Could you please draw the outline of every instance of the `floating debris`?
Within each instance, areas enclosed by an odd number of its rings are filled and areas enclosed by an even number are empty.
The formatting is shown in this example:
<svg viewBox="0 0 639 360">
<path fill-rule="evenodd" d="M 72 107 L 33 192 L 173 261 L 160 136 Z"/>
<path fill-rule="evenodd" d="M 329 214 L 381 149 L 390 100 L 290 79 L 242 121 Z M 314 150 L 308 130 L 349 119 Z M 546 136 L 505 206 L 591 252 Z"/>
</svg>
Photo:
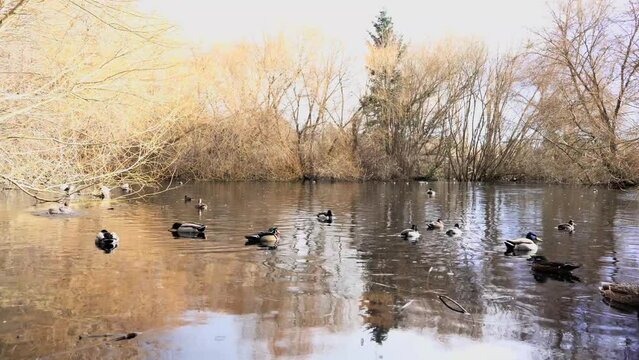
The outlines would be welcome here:
<svg viewBox="0 0 639 360">
<path fill-rule="evenodd" d="M 453 299 L 445 295 L 438 295 L 439 300 L 447 307 L 452 310 L 456 312 L 466 314 L 470 314 L 466 309 Z M 456 305 L 457 307 L 458 308 L 451 307 L 445 300 L 449 301 Z"/>
</svg>

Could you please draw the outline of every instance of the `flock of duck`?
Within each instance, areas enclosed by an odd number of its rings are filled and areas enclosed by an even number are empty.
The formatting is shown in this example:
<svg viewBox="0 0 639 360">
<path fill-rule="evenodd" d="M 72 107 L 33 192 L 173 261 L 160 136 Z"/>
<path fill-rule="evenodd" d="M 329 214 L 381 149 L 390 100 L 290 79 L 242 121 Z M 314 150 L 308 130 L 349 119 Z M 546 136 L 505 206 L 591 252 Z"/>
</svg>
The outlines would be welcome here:
<svg viewBox="0 0 639 360">
<path fill-rule="evenodd" d="M 528 260 L 532 262 L 531 267 L 536 274 L 543 274 L 563 279 L 572 277 L 571 272 L 581 266 L 580 264 L 550 261 L 544 256 L 535 254 L 540 247 L 536 243 L 544 241 L 533 232 L 528 232 L 525 237 L 518 238 L 504 241 L 507 254 L 526 254 L 530 255 Z M 606 300 L 613 303 L 617 303 L 634 306 L 639 306 L 639 284 L 629 283 L 611 283 L 603 282 L 600 287 L 599 290 Z M 417 241 L 421 236 L 416 225 L 412 223 L 412 227 L 404 230 L 399 234 L 405 239 L 411 241 Z M 564 231 L 571 234 L 575 232 L 575 221 L 571 219 L 565 223 L 558 224 L 556 228 L 560 231 Z M 441 218 L 426 225 L 426 230 L 442 230 L 445 226 Z M 453 227 L 447 230 L 445 234 L 451 237 L 456 237 L 462 235 L 462 231 L 459 224 L 455 223 Z M 435 192 L 431 189 L 426 192 L 430 196 L 434 196 Z"/>
<path fill-rule="evenodd" d="M 534 272 L 558 276 L 570 276 L 572 271 L 580 267 L 580 264 L 549 261 L 545 256 L 535 255 L 539 247 L 537 243 L 544 240 L 531 231 L 524 237 L 504 241 L 507 253 L 519 254 L 523 253 L 531 255 L 528 260 L 532 262 L 531 267 Z M 606 300 L 611 302 L 634 306 L 639 306 L 639 284 L 631 283 L 602 283 L 599 290 Z M 255 245 L 272 250 L 277 249 L 280 242 L 281 235 L 277 227 L 272 227 L 267 230 L 245 236 L 245 245 Z M 195 223 L 183 223 L 175 222 L 169 230 L 176 237 L 205 238 L 206 225 Z M 117 248 L 119 241 L 118 234 L 103 229 L 96 236 L 96 246 L 108 253 Z M 401 231 L 400 236 L 407 240 L 417 241 L 421 236 L 416 225 L 412 224 L 411 228 Z M 331 210 L 316 214 L 317 221 L 324 223 L 333 223 L 334 216 Z M 568 222 L 557 225 L 557 230 L 573 233 L 575 229 L 575 223 L 571 218 Z M 443 230 L 445 226 L 441 218 L 426 225 L 426 230 Z M 445 234 L 451 237 L 457 237 L 462 235 L 462 230 L 459 224 L 455 223 L 453 227 L 447 230 Z M 60 208 L 48 210 L 51 214 L 56 213 L 64 214 L 72 211 L 66 202 Z M 208 206 L 200 198 L 195 206 L 198 211 L 206 210 Z M 184 203 L 192 202 L 192 198 L 185 194 Z M 436 196 L 432 188 L 427 191 L 428 196 Z"/>
</svg>

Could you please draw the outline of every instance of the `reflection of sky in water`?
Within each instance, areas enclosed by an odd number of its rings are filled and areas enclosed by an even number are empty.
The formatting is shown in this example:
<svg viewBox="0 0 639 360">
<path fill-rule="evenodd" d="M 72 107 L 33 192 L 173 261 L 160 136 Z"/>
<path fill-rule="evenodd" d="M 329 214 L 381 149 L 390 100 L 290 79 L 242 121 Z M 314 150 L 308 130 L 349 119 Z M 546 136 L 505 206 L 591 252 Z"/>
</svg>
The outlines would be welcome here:
<svg viewBox="0 0 639 360">
<path fill-rule="evenodd" d="M 508 340 L 494 340 L 489 337 L 477 340 L 451 335 L 444 336 L 438 335 L 434 329 L 394 329 L 389 332 L 387 340 L 381 345 L 369 340 L 370 334 L 362 329 L 354 329 L 349 332 L 331 332 L 319 328 L 310 330 L 303 342 L 310 344 L 313 354 L 302 357 L 313 359 L 403 359 L 426 358 L 444 360 L 461 359 L 521 360 L 543 358 L 549 355 L 523 342 Z M 166 349 L 160 354 L 161 358 L 198 359 L 263 359 L 275 357 L 268 349 L 269 345 L 264 341 L 247 338 L 247 329 L 251 328 L 256 321 L 257 315 L 236 316 L 216 313 L 200 313 L 191 311 L 186 313 L 184 320 L 192 324 L 175 328 L 159 334 L 151 344 L 157 343 L 159 349 Z M 290 358 L 286 353 L 286 347 L 297 345 L 292 343 L 296 337 L 291 334 L 284 333 L 273 345 L 280 350 L 279 358 Z M 148 345 L 152 357 L 158 356 L 153 345 Z"/>
</svg>

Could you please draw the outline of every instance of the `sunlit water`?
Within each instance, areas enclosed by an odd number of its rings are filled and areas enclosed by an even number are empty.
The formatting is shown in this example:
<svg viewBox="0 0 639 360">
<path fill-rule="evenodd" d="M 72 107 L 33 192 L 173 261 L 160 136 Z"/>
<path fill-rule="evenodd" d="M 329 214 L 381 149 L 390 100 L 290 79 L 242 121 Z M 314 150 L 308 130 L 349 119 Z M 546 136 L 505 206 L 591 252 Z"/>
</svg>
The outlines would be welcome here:
<svg viewBox="0 0 639 360">
<path fill-rule="evenodd" d="M 639 321 L 635 310 L 613 308 L 604 303 L 596 288 L 601 281 L 639 281 L 639 201 L 636 193 L 575 187 L 402 182 L 398 183 L 300 184 L 277 183 L 195 184 L 145 200 L 72 203 L 78 214 L 71 216 L 42 216 L 47 206 L 33 207 L 30 200 L 14 192 L 0 194 L 0 358 L 49 358 L 250 359 L 254 358 L 375 359 L 461 359 L 476 358 L 509 359 L 581 358 L 632 359 L 639 358 Z M 505 256 L 503 240 L 517 237 L 531 230 L 544 238 L 538 253 L 551 259 L 583 263 L 571 282 L 535 277 L 525 256 Z M 243 235 L 273 226 L 277 225 L 283 234 L 281 246 L 274 252 L 244 245 Z M 208 224 L 207 239 L 175 239 L 167 230 L 174 221 L 196 221 Z M 121 246 L 108 255 L 94 245 L 95 234 L 103 228 L 118 232 Z M 425 231 L 425 224 L 441 216 L 448 228 L 459 221 L 465 234 L 451 239 L 441 231 Z M 397 234 L 413 222 L 419 226 L 423 236 L 415 244 L 401 239 Z M 454 313 L 437 298 L 442 293 L 455 300 L 471 314 Z M 184 194 L 202 198 L 210 207 L 199 215 L 193 203 L 183 203 Z M 329 208 L 337 215 L 333 224 L 320 224 L 313 215 Z M 555 225 L 570 218 L 578 223 L 573 235 L 556 231 Z M 141 331 L 139 337 L 123 341 L 86 335 L 118 334 Z M 425 194 L 431 185 L 438 192 L 434 198 Z"/>
</svg>

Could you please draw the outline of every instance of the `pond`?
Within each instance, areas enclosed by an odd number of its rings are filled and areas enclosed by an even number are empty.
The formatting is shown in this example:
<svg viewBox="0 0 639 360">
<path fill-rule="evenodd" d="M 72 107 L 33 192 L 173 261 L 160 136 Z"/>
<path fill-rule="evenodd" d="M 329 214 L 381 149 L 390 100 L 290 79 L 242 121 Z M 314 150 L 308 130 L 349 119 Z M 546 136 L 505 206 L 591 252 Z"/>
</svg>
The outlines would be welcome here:
<svg viewBox="0 0 639 360">
<path fill-rule="evenodd" d="M 494 359 L 598 358 L 639 358 L 639 320 L 636 310 L 612 307 L 603 301 L 597 289 L 601 281 L 639 282 L 639 200 L 636 192 L 545 185 L 391 182 L 379 183 L 194 183 L 150 198 L 121 202 L 113 200 L 70 203 L 76 214 L 45 216 L 48 205 L 33 206 L 32 201 L 17 192 L 0 193 L 0 359 L 42 358 L 239 359 L 267 358 L 358 359 L 456 358 L 487 357 Z M 526 255 L 505 254 L 504 240 L 520 237 L 530 231 L 543 238 L 537 253 L 554 260 L 582 263 L 571 278 L 554 278 L 533 273 Z M 277 226 L 282 234 L 280 246 L 275 251 L 245 245 L 244 235 Z M 174 238 L 167 229 L 176 221 L 193 221 L 207 224 L 206 239 Z M 97 248 L 93 239 L 102 228 L 119 233 L 119 247 L 108 253 Z M 449 238 L 442 230 L 426 231 L 426 223 L 442 217 L 447 229 L 459 222 L 463 235 Z M 416 241 L 405 241 L 397 234 L 414 223 L 423 235 Z M 557 231 L 556 225 L 573 217 L 577 225 L 574 234 Z M 445 306 L 438 295 L 446 295 L 468 311 L 461 314 Z M 336 214 L 332 224 L 320 223 L 314 215 L 329 208 Z M 193 205 L 200 196 L 209 208 L 199 213 Z M 135 338 L 116 342 L 117 335 L 138 332 Z M 430 186 L 437 192 L 433 198 L 425 194 Z M 193 202 L 184 203 L 184 194 L 195 197 Z"/>
</svg>

